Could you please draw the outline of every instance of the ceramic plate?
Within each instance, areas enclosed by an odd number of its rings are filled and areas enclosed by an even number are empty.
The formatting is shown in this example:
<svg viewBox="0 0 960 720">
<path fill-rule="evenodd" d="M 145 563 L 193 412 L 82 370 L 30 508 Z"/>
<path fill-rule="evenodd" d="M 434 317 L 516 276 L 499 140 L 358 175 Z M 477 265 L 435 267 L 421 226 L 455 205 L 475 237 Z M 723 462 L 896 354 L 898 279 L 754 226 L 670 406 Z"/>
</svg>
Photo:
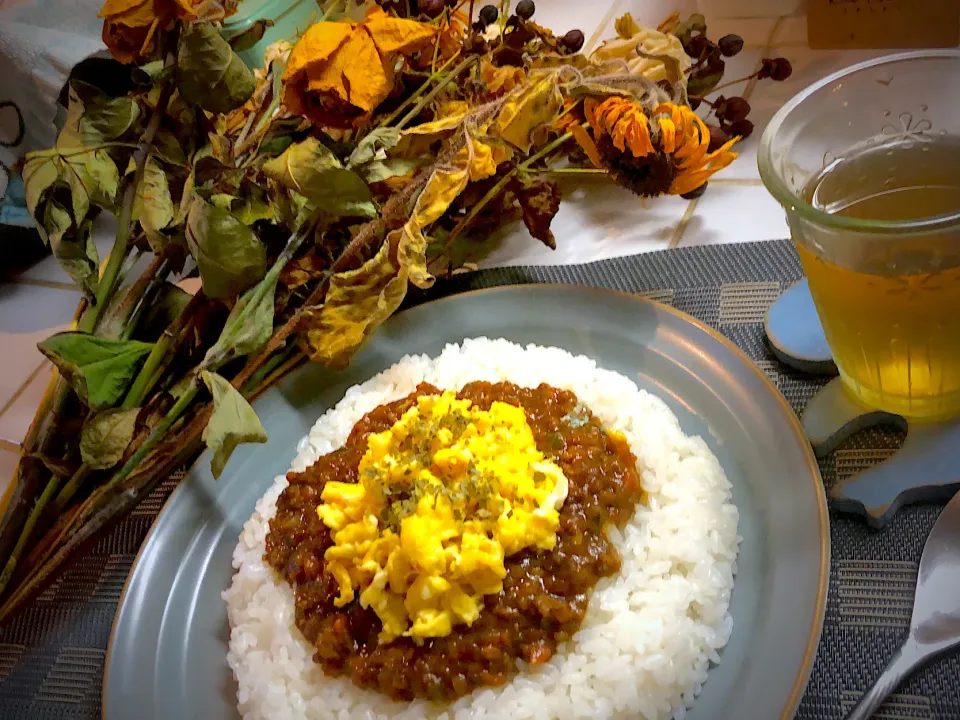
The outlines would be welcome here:
<svg viewBox="0 0 960 720">
<path fill-rule="evenodd" d="M 662 398 L 678 416 L 685 433 L 702 436 L 719 459 L 732 483 L 743 538 L 731 608 L 735 628 L 720 665 L 714 668 L 688 720 L 792 717 L 809 677 L 822 626 L 829 566 L 829 533 L 825 496 L 816 463 L 794 414 L 776 388 L 748 358 L 723 337 L 673 309 L 629 295 L 572 286 L 518 286 L 459 295 L 410 309 L 391 319 L 345 371 L 334 372 L 315 366 L 300 369 L 261 397 L 255 406 L 271 438 L 267 444 L 241 446 L 217 483 L 210 475 L 208 457 L 203 456 L 165 505 L 135 561 L 115 622 L 106 665 L 103 704 L 105 720 L 236 720 L 236 686 L 226 662 L 228 623 L 221 593 L 230 583 L 232 553 L 243 524 L 276 475 L 286 472 L 297 446 L 319 415 L 338 402 L 346 390 L 411 353 L 438 354 L 445 344 L 476 336 L 502 337 L 515 342 L 557 346 L 594 358 L 600 366 L 622 373 Z"/>
</svg>

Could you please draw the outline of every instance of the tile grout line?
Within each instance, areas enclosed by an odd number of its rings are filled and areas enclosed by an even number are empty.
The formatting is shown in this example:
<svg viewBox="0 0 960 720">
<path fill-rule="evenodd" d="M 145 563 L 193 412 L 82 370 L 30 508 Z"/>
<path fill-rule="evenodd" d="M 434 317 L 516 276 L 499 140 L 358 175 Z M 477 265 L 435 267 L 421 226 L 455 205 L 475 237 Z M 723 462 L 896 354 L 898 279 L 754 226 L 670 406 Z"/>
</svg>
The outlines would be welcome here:
<svg viewBox="0 0 960 720">
<path fill-rule="evenodd" d="M 23 285 L 41 287 L 53 289 L 76 291 L 78 287 L 71 283 L 39 279 L 15 277 L 0 278 L 0 284 L 5 284 Z"/>
<path fill-rule="evenodd" d="M 787 16 L 780 16 L 777 19 L 771 31 L 766 44 L 763 48 L 763 51 L 754 72 L 760 69 L 764 55 L 767 56 L 774 46 L 775 39 L 786 17 Z M 758 78 L 754 77 L 749 80 L 742 96 L 748 101 L 752 93 L 758 82 Z"/>
<path fill-rule="evenodd" d="M 699 201 L 699 197 L 689 201 L 689 204 L 675 229 L 668 245 L 668 249 L 673 249 L 677 247 L 681 241 L 684 233 Z"/>
<path fill-rule="evenodd" d="M 588 53 L 595 49 L 598 42 L 602 37 L 608 26 L 614 18 L 623 0 L 613 0 L 607 12 L 603 17 L 587 41 L 584 46 L 584 51 Z"/>
<path fill-rule="evenodd" d="M 33 371 L 2 407 L 0 407 L 0 416 L 10 409 L 26 390 L 31 383 L 47 368 L 47 361 L 44 361 Z"/>
</svg>

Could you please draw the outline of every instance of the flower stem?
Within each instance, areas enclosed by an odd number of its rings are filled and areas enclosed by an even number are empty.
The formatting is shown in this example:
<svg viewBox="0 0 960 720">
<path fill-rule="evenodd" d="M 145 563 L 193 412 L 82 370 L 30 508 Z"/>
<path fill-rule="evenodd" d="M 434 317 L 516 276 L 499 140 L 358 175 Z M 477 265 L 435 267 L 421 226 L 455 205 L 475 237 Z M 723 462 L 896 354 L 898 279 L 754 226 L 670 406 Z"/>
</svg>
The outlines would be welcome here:
<svg viewBox="0 0 960 720">
<path fill-rule="evenodd" d="M 380 122 L 379 127 L 384 127 L 388 126 L 412 103 L 418 99 L 423 94 L 433 81 L 437 79 L 459 56 L 459 53 L 450 58 L 426 79 L 422 85 L 407 98 L 393 111 L 384 119 Z M 453 72 L 457 72 L 456 68 Z"/>
<path fill-rule="evenodd" d="M 177 318 L 169 325 L 155 344 L 127 392 L 120 407 L 127 409 L 136 407 L 142 403 L 153 388 L 159 377 L 158 371 L 169 361 L 171 346 L 199 305 L 206 298 L 202 291 L 198 291 L 191 299 Z"/>
<path fill-rule="evenodd" d="M 89 333 L 94 332 L 100 319 L 120 281 L 120 271 L 128 251 L 133 221 L 133 208 L 136 197 L 136 191 L 143 179 L 149 149 L 160 126 L 173 91 L 173 84 L 168 80 L 162 87 L 160 95 L 147 126 L 133 155 L 136 170 L 133 179 L 125 186 L 114 244 L 102 276 L 99 281 L 95 295 L 95 302 L 86 309 L 78 324 L 78 330 Z M 174 61 L 172 54 L 167 57 L 167 65 L 172 65 Z"/>
<path fill-rule="evenodd" d="M 403 117 L 396 125 L 397 129 L 402 129 L 405 125 L 416 117 L 429 103 L 433 101 L 446 86 L 455 79 L 466 69 L 472 66 L 477 60 L 476 56 L 470 56 L 464 60 L 459 64 L 444 78 Z M 457 57 L 455 55 L 447 64 Z"/>
<path fill-rule="evenodd" d="M 590 168 L 547 168 L 538 172 L 538 174 L 555 175 L 578 175 L 582 176 L 595 175 L 606 175 L 607 173 L 606 169 Z"/>
<path fill-rule="evenodd" d="M 759 70 L 749 75 L 722 83 L 710 89 L 711 94 L 717 91 L 745 81 L 748 81 L 756 77 L 760 72 Z M 689 99 L 698 99 L 712 106 L 713 104 L 703 96 L 691 95 Z"/>
<path fill-rule="evenodd" d="M 0 576 L 0 596 L 12 577 L 18 562 L 34 529 L 46 506 L 56 491 L 61 481 L 61 476 L 54 474 L 48 480 L 45 487 L 26 520 L 16 544 L 7 559 Z"/>
<path fill-rule="evenodd" d="M 69 502 L 92 472 L 84 463 L 74 474 L 56 497 L 54 502 L 56 506 L 62 510 Z"/>
</svg>

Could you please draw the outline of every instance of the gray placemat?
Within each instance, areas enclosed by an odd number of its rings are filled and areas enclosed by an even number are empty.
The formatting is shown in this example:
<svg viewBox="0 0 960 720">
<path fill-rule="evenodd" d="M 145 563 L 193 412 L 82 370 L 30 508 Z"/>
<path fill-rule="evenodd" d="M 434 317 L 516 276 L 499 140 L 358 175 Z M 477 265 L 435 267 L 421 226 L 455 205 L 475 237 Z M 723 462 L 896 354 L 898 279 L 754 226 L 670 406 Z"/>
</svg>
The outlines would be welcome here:
<svg viewBox="0 0 960 720">
<path fill-rule="evenodd" d="M 0 633 L 0 720 L 98 719 L 103 665 L 112 620 L 124 581 L 143 537 L 178 478 L 172 478 Z M 604 261 L 582 266 L 507 268 L 457 276 L 410 301 L 417 302 L 450 293 L 500 285 L 536 282 L 577 283 L 645 294 L 710 324 L 740 346 L 773 380 L 798 412 L 822 383 L 781 366 L 766 349 L 762 320 L 769 305 L 802 274 L 799 263 L 788 240 L 725 246 L 688 248 Z M 883 666 L 907 632 L 920 553 L 941 507 L 921 506 L 904 508 L 883 532 L 873 531 L 857 519 L 831 514 L 832 563 L 825 626 L 813 673 L 797 717 L 802 720 L 838 720 L 844 716 Z M 911 678 L 879 713 L 886 720 L 960 720 L 960 656 L 940 660 Z M 898 433 L 877 429 L 862 432 L 820 465 L 827 486 L 889 455 L 903 439 Z"/>
</svg>

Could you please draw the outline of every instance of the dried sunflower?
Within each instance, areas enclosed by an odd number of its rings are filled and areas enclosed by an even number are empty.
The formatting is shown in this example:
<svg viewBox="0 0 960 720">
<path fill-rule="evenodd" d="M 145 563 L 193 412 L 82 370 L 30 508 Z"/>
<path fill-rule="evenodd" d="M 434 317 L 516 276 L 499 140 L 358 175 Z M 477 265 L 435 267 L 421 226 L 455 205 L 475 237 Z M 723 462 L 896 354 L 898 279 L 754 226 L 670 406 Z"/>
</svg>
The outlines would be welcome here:
<svg viewBox="0 0 960 720">
<path fill-rule="evenodd" d="M 656 106 L 649 115 L 638 102 L 620 97 L 610 97 L 601 102 L 588 98 L 584 104 L 585 116 L 593 132 L 593 137 L 581 125 L 571 128 L 574 136 L 596 167 L 607 169 L 618 182 L 643 197 L 652 197 L 664 194 L 685 194 L 703 185 L 711 175 L 730 164 L 738 155 L 729 148 L 740 138 L 734 138 L 712 153 L 708 151 L 710 136 L 708 127 L 689 107 L 667 103 Z"/>
</svg>

